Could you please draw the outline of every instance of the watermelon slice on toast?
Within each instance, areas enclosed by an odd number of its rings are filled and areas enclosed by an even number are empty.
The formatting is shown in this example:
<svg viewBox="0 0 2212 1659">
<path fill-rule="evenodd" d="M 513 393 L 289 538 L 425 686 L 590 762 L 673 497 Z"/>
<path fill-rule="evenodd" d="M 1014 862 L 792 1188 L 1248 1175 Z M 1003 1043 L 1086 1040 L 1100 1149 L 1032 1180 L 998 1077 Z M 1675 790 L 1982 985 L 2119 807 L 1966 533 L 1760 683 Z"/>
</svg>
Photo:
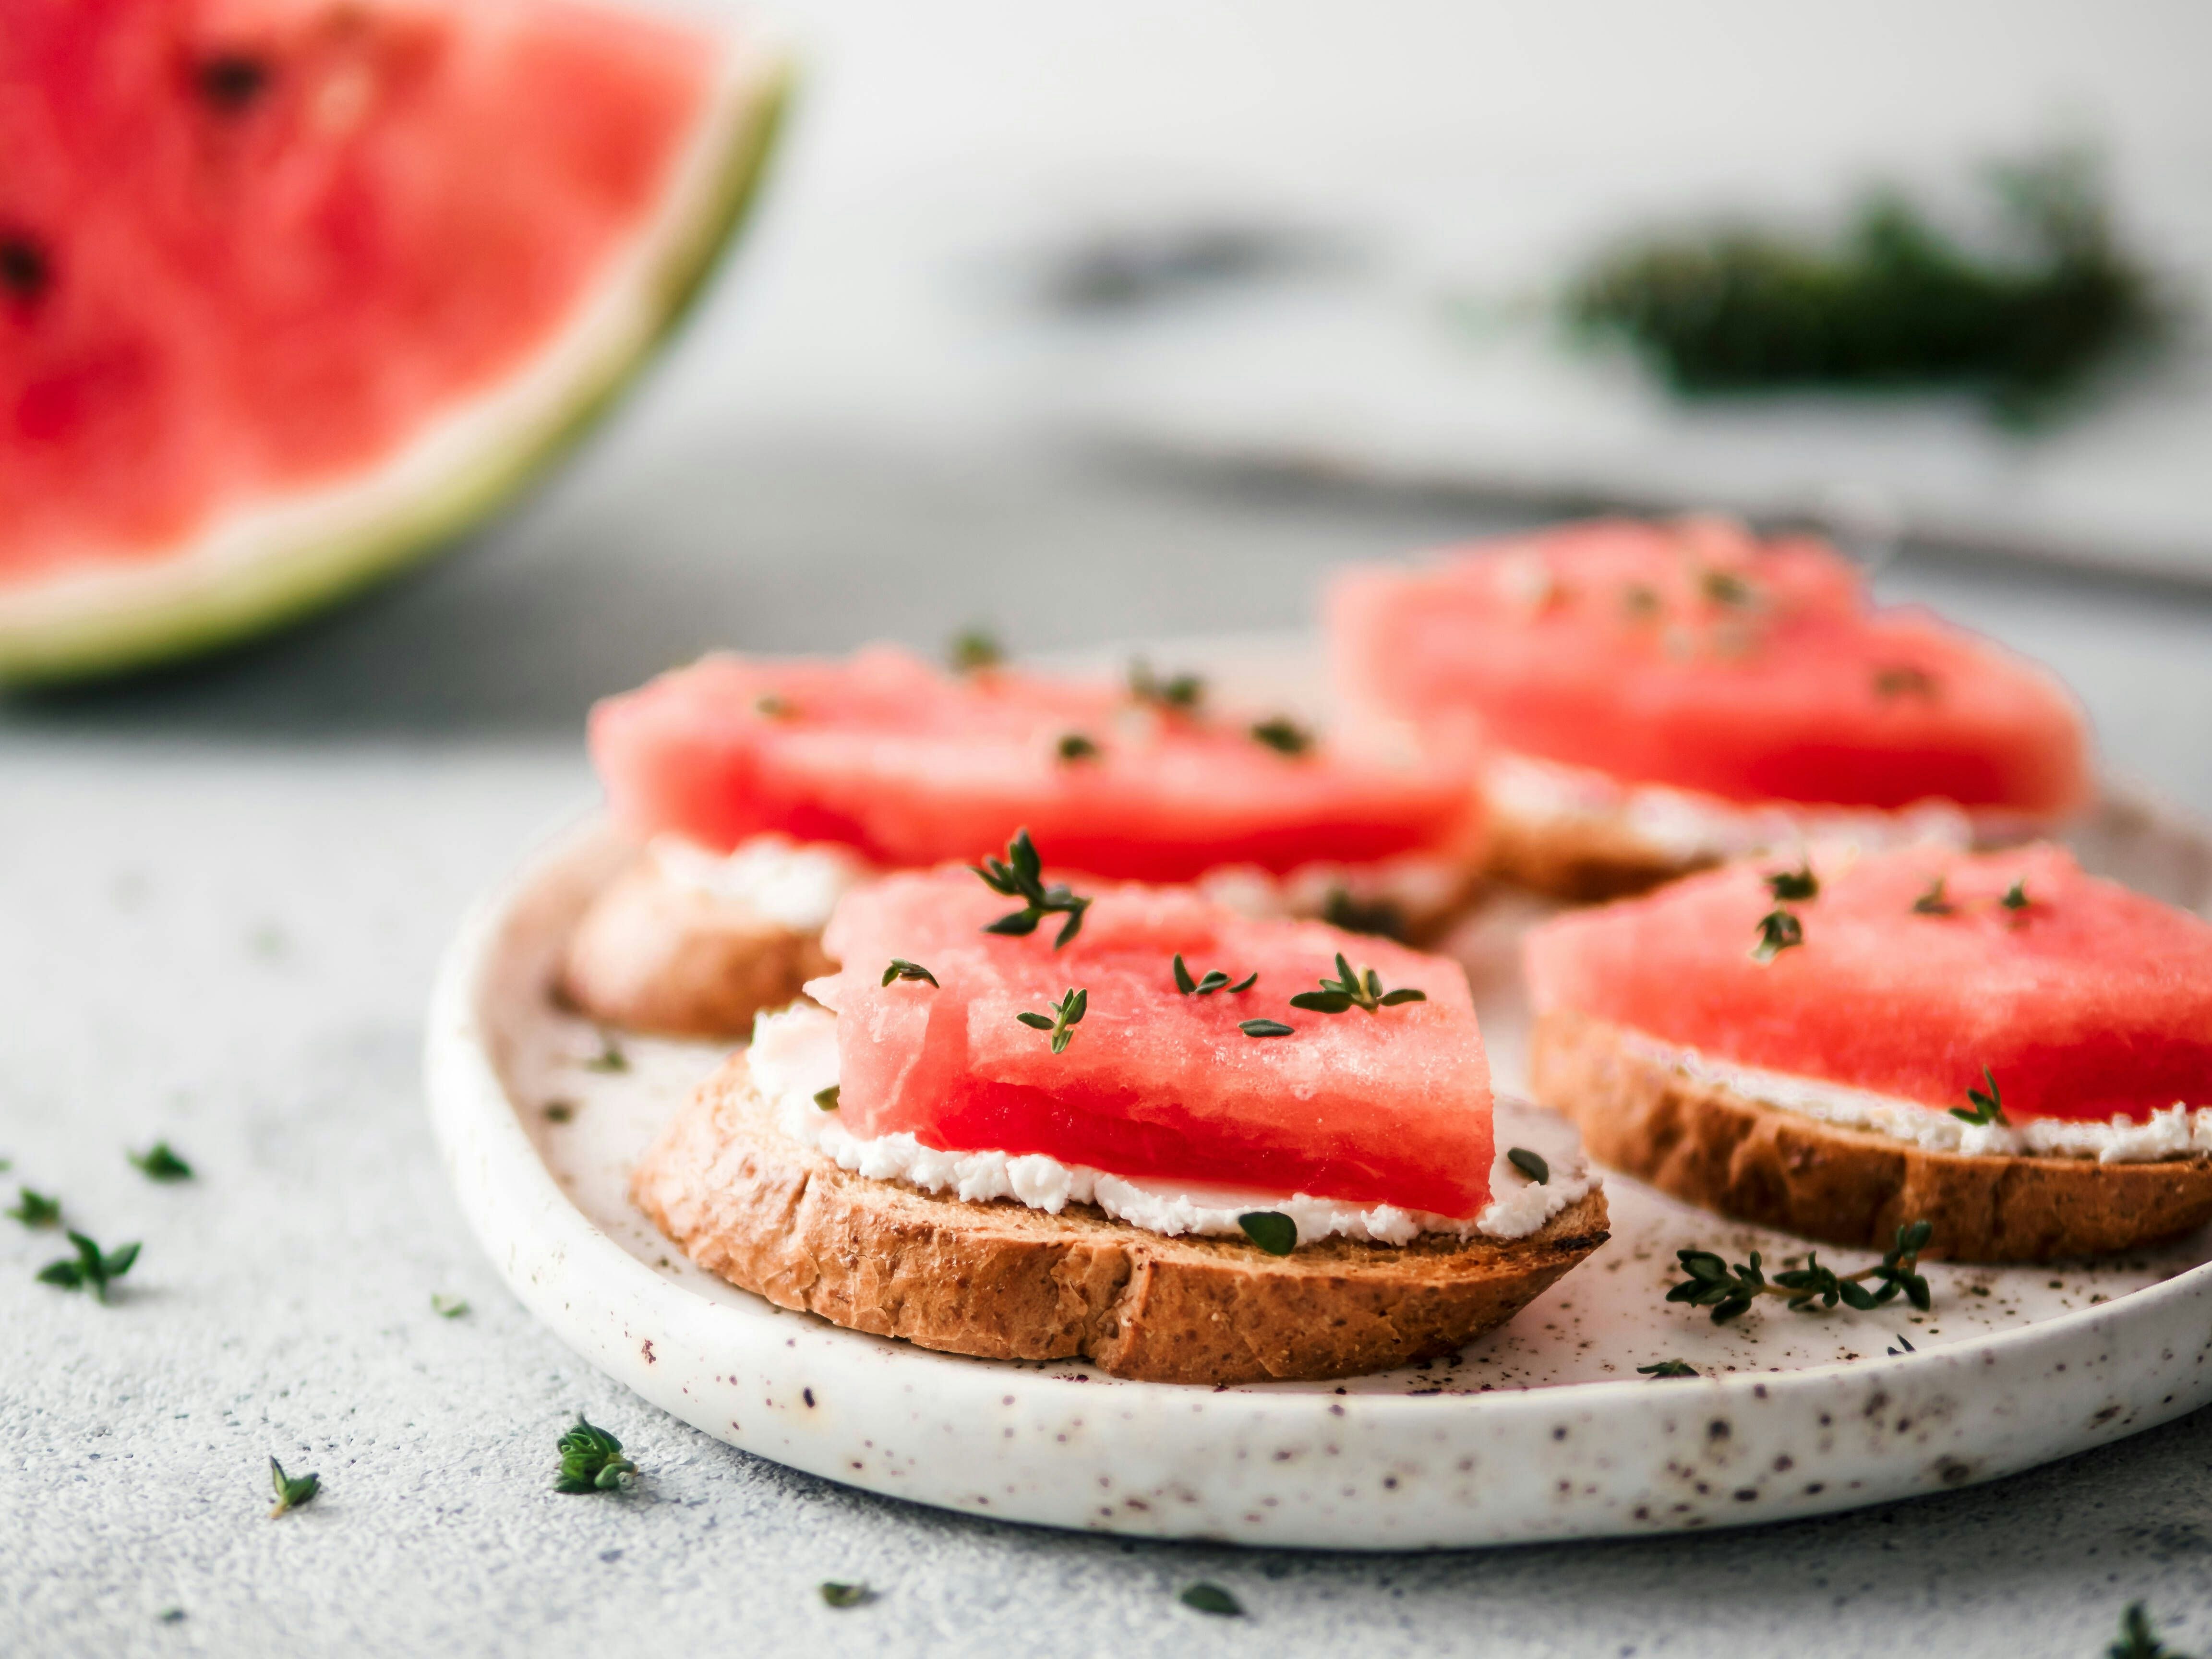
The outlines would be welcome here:
<svg viewBox="0 0 2212 1659">
<path fill-rule="evenodd" d="M 1824 544 L 1803 537 L 1761 542 L 1723 520 L 1593 523 L 1451 552 L 1419 568 L 1365 567 L 1342 573 L 1327 595 L 1327 622 L 1340 689 L 1370 715 L 1428 729 L 1471 725 L 1494 745 L 1488 775 L 1502 860 L 1544 886 L 1620 890 L 1728 855 L 1839 832 L 1865 846 L 1916 838 L 1941 825 L 1955 836 L 2050 823 L 2086 803 L 2092 791 L 2084 723 L 2070 696 L 2045 672 L 1920 610 L 1872 606 L 1856 569 Z"/>
<path fill-rule="evenodd" d="M 2045 844 L 1979 854 L 1919 847 L 1865 856 L 1816 849 L 1803 866 L 1747 863 L 1693 877 L 1643 897 L 1553 920 L 1525 940 L 1526 974 L 1539 1019 L 1534 1064 L 1540 1098 L 1577 1118 L 1599 1156 L 1698 1201 L 1820 1237 L 1868 1243 L 1925 1212 L 1947 1253 L 2002 1260 L 2115 1249 L 2169 1235 L 2212 1218 L 2212 923 L 2085 873 L 2063 848 Z"/>
<path fill-rule="evenodd" d="M 0 40 L 0 678 L 46 680 L 131 667 L 246 635 L 328 601 L 425 552 L 488 511 L 588 423 L 683 308 L 736 222 L 768 152 L 786 79 L 780 58 L 756 44 L 581 0 L 9 0 Z"/>
</svg>

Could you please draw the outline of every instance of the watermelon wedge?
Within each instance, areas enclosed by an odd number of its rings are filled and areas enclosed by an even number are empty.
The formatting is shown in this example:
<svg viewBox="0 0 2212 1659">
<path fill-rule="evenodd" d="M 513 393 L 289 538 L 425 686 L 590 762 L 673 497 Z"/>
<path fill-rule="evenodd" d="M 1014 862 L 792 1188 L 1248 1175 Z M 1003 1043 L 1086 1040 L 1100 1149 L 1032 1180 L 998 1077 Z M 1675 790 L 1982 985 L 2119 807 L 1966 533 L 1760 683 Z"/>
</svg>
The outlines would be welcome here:
<svg viewBox="0 0 2212 1659">
<path fill-rule="evenodd" d="M 1035 1153 L 1124 1176 L 1170 1178 L 1474 1218 L 1488 1200 L 1493 1147 L 1489 1070 L 1464 974 L 1454 963 L 1314 923 L 1249 921 L 1187 890 L 1109 884 L 1094 889 L 1075 937 L 1056 948 L 1058 916 L 1024 937 L 988 932 L 1010 903 L 965 869 L 894 875 L 842 900 L 823 940 L 842 970 L 806 988 L 837 1014 L 838 1123 L 858 1136 L 908 1133 L 937 1150 Z M 1417 988 L 1424 999 L 1321 1012 L 1291 1000 L 1337 977 L 1340 952 L 1359 971 L 1373 968 L 1385 993 Z M 1178 954 L 1193 989 L 1181 988 Z"/>
<path fill-rule="evenodd" d="M 1816 896 L 1778 899 L 1774 878 L 1794 891 L 1779 866 L 1748 863 L 1687 879 L 1647 896 L 1556 919 L 1525 939 L 1526 974 L 1537 1011 L 1568 1010 L 1733 1065 L 1841 1085 L 1935 1108 L 1972 1109 L 1969 1090 L 1996 1094 L 2008 1119 L 2100 1121 L 2212 1103 L 2212 924 L 2082 872 L 2065 849 L 2047 843 L 1978 856 L 1921 847 L 1860 859 L 1812 857 Z M 1766 917 L 1789 915 L 1802 942 L 1779 942 Z"/>
<path fill-rule="evenodd" d="M 1346 754 L 1293 728 L 1188 708 L 1150 703 L 1109 683 L 1054 678 L 1004 669 L 952 676 L 896 647 L 877 646 L 843 660 L 710 658 L 594 708 L 588 739 L 617 827 L 639 841 L 669 833 L 718 852 L 763 833 L 854 847 L 884 866 L 915 867 L 990 854 L 1024 824 L 1062 866 L 1100 876 L 1152 881 L 1184 881 L 1224 865 L 1250 865 L 1279 873 L 1321 861 L 1359 865 L 1413 853 L 1470 857 L 1480 823 L 1464 759 L 1387 760 Z"/>
<path fill-rule="evenodd" d="M 1363 567 L 1340 574 L 1326 597 L 1327 621 L 1338 684 L 1352 703 L 1424 727 L 1472 723 L 1501 750 L 1591 771 L 1629 785 L 1657 785 L 1737 803 L 1798 803 L 1899 810 L 1926 800 L 2048 820 L 2085 803 L 2092 788 L 2083 719 L 2068 694 L 2046 672 L 1919 610 L 1872 607 L 1856 568 L 1821 543 L 1801 537 L 1760 542 L 1724 521 L 1695 520 L 1668 526 L 1603 521 L 1449 553 L 1420 568 Z"/>
<path fill-rule="evenodd" d="M 9 0 L 0 44 L 0 678 L 28 682 L 124 670 L 240 638 L 325 604 L 425 553 L 489 511 L 589 423 L 684 307 L 740 216 L 769 151 L 786 80 L 780 59 L 759 46 L 574 0 Z"/>
</svg>

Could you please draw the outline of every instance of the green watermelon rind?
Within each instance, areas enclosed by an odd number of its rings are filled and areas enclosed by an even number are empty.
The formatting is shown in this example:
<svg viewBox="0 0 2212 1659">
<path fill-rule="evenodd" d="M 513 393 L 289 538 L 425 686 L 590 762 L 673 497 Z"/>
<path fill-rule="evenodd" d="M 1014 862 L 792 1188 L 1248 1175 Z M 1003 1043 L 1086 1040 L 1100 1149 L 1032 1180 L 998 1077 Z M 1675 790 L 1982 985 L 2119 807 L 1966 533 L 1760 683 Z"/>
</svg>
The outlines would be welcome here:
<svg viewBox="0 0 2212 1659">
<path fill-rule="evenodd" d="M 722 151 L 694 210 L 676 222 L 642 276 L 647 326 L 613 330 L 554 399 L 531 409 L 513 429 L 452 465 L 433 485 L 364 525 L 318 529 L 311 506 L 295 534 L 229 568 L 204 572 L 190 568 L 191 555 L 61 579 L 59 602 L 34 585 L 13 595 L 0 588 L 0 684 L 15 687 L 58 686 L 148 669 L 219 651 L 320 611 L 434 555 L 492 514 L 586 434 L 611 410 L 696 301 L 755 203 L 791 99 L 793 68 L 781 54 L 738 45 L 738 63 L 696 142 L 720 136 Z M 82 580 L 81 597 L 65 591 Z"/>
</svg>

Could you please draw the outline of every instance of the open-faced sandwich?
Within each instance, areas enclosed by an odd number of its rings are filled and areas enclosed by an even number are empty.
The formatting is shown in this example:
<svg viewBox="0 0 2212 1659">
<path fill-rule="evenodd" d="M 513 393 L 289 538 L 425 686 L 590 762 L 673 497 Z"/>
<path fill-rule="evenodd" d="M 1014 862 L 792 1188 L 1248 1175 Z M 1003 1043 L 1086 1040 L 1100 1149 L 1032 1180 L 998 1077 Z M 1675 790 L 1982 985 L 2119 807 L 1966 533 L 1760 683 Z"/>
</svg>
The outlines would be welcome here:
<svg viewBox="0 0 2212 1659">
<path fill-rule="evenodd" d="M 1486 1060 L 1464 974 L 1451 962 L 1314 922 L 1253 919 L 1188 888 L 1047 883 L 1027 835 L 979 871 L 951 867 L 891 875 L 842 897 L 822 942 L 842 968 L 808 983 L 811 1000 L 762 1016 L 752 1042 L 705 1084 L 636 1168 L 635 1200 L 695 1261 L 738 1285 L 850 1328 L 971 1356 L 1037 1360 L 1082 1357 L 1121 1376 L 1202 1384 L 1354 1375 L 1449 1352 L 1508 1318 L 1607 1239 L 1606 1201 L 1565 1124 L 1524 1108 L 1495 1123 Z"/>
<path fill-rule="evenodd" d="M 1698 520 L 1668 525 L 1600 521 L 1450 552 L 1419 567 L 1362 567 L 1341 574 L 1328 593 L 1327 621 L 1339 690 L 1373 726 L 1407 725 L 1429 734 L 1469 724 L 1486 738 L 1493 869 L 1530 885 L 1577 899 L 1620 894 L 1723 859 L 1827 838 L 1872 848 L 1932 839 L 1957 845 L 2017 841 L 2046 830 L 2087 802 L 2091 792 L 2083 720 L 2066 691 L 2044 671 L 1918 609 L 1873 607 L 1857 569 L 1820 542 L 1800 537 L 1760 542 L 1726 520 Z"/>
<path fill-rule="evenodd" d="M 1525 940 L 1526 972 L 1538 1016 L 1530 1060 L 1534 1095 L 1578 1123 L 1594 1157 L 1679 1197 L 1741 1218 L 1834 1243 L 1879 1247 L 1907 1222 L 1931 1220 L 1937 1253 L 1977 1261 L 2033 1261 L 2123 1249 L 2181 1235 L 2212 1217 L 2212 924 L 2082 872 L 2063 848 L 2037 845 L 1981 855 L 1923 847 L 1863 856 L 1814 853 L 1798 868 L 1745 864 L 1694 877 L 1649 896 L 1554 919 Z"/>
<path fill-rule="evenodd" d="M 566 989 L 585 1011 L 613 1024 L 675 1034 L 742 1035 L 757 1011 L 788 1002 L 805 978 L 829 970 L 818 936 L 839 896 L 877 872 L 981 859 L 1027 824 L 1064 867 L 1095 878 L 1196 883 L 1254 915 L 1310 915 L 1419 938 L 1464 902 L 1480 866 L 1480 802 L 1464 755 L 1348 756 L 1290 719 L 1212 709 L 1199 680 L 1133 672 L 1127 685 L 992 668 L 947 674 L 904 650 L 879 646 L 842 660 L 711 657 L 593 709 L 589 741 L 615 825 L 640 854 L 580 923 L 567 961 Z"/>
</svg>

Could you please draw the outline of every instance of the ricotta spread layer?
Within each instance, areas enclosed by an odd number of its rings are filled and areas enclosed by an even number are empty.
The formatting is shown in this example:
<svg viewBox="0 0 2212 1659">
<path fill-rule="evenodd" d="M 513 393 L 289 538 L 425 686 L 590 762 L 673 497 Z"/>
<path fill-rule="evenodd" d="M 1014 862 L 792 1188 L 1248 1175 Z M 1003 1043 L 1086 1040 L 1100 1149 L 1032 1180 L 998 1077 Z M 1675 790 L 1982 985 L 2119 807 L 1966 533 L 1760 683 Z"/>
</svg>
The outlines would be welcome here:
<svg viewBox="0 0 2212 1659">
<path fill-rule="evenodd" d="M 851 849 L 829 843 L 802 843 L 778 834 L 752 836 L 726 854 L 715 854 L 678 836 L 664 835 L 653 839 L 647 851 L 664 879 L 671 884 L 742 902 L 766 919 L 798 933 L 818 933 L 825 927 L 839 899 L 869 877 L 872 867 Z"/>
<path fill-rule="evenodd" d="M 838 1082 L 836 1016 L 817 1006 L 802 1004 L 758 1017 L 748 1061 L 755 1085 L 771 1106 L 784 1133 L 863 1177 L 895 1181 L 977 1203 L 1007 1199 L 1054 1214 L 1071 1203 L 1089 1203 L 1130 1225 L 1163 1235 L 1238 1236 L 1240 1214 L 1268 1210 L 1292 1218 L 1303 1242 L 1335 1236 L 1401 1245 L 1426 1231 L 1508 1240 L 1527 1237 L 1602 1183 L 1585 1162 L 1573 1128 L 1549 1114 L 1506 1101 L 1498 1103 L 1491 1201 L 1475 1218 L 1453 1218 L 1387 1205 L 1367 1206 L 1298 1194 L 1287 1195 L 1202 1183 L 1121 1176 L 1038 1154 L 942 1151 L 927 1146 L 910 1133 L 857 1137 L 816 1103 L 816 1095 Z M 1507 1160 L 1505 1152 L 1516 1146 L 1537 1152 L 1548 1164 L 1549 1183 L 1539 1185 Z"/>
<path fill-rule="evenodd" d="M 1680 863 L 1720 860 L 1818 842 L 1850 844 L 1866 853 L 1920 843 L 1959 848 L 2025 835 L 2036 826 L 2014 814 L 1972 813 L 1951 803 L 1932 800 L 1895 810 L 1778 802 L 1741 804 L 1698 792 L 1649 784 L 1630 784 L 1594 769 L 1503 751 L 1491 757 L 1485 774 L 1486 792 L 1497 810 L 1516 819 L 1562 830 L 1600 827 L 1626 835 L 1662 857 Z"/>
<path fill-rule="evenodd" d="M 1698 1051 L 1632 1035 L 1625 1046 L 1700 1084 L 1722 1088 L 1762 1104 L 1850 1128 L 1871 1131 L 1929 1150 L 1972 1155 L 2068 1157 L 2112 1164 L 2154 1162 L 2212 1155 L 2212 1108 L 2192 1109 L 2185 1103 L 2150 1112 L 2148 1122 L 2138 1126 L 2128 1114 L 2104 1122 L 2028 1117 L 2009 1124 L 1969 1125 L 1942 1109 L 1833 1083 L 1711 1060 Z"/>
</svg>

